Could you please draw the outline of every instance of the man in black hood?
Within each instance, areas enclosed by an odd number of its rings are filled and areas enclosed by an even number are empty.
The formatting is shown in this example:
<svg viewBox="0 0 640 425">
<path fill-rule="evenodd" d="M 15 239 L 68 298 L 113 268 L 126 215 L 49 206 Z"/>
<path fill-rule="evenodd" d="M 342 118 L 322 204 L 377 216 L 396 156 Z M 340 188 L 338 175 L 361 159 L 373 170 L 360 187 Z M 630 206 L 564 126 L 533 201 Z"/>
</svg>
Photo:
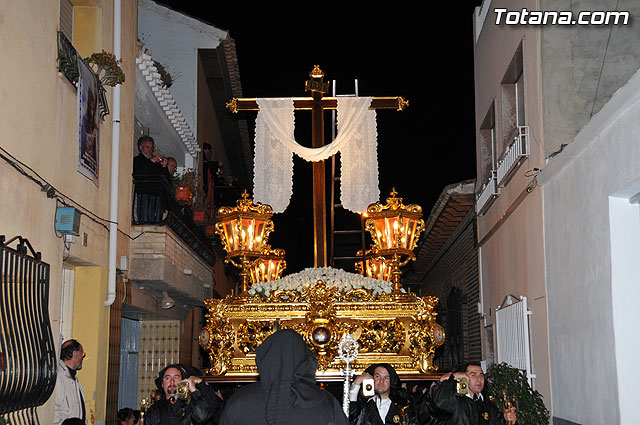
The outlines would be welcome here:
<svg viewBox="0 0 640 425">
<path fill-rule="evenodd" d="M 190 376 L 184 366 L 179 364 L 167 365 L 161 372 L 155 382 L 160 391 L 161 397 L 149 409 L 144 418 L 145 425 L 189 425 L 206 423 L 213 415 L 213 409 L 206 400 L 205 396 L 207 383 L 197 376 Z M 177 389 L 179 381 L 188 383 L 189 399 L 178 398 Z"/>
<path fill-rule="evenodd" d="M 315 383 L 317 360 L 300 335 L 293 330 L 285 329 L 276 332 L 268 337 L 256 350 L 256 364 L 260 377 L 259 382 L 249 384 L 237 390 L 228 400 L 221 417 L 220 425 L 348 425 L 348 421 L 337 399 L 331 394 L 317 387 Z"/>
<path fill-rule="evenodd" d="M 352 425 L 416 425 L 417 421 L 413 405 L 407 400 L 399 395 L 399 378 L 394 368 L 386 362 L 369 366 L 362 374 L 355 378 L 351 387 L 350 396 L 349 419 Z M 364 379 L 374 379 L 374 396 L 365 397 L 361 390 Z"/>
</svg>

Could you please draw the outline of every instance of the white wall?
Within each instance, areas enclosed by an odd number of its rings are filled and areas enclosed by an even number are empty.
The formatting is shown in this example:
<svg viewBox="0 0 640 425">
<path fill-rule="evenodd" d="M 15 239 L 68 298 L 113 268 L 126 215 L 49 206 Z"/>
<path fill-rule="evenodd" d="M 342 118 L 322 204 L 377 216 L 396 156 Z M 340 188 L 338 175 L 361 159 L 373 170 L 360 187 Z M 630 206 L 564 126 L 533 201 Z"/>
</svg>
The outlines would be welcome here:
<svg viewBox="0 0 640 425">
<path fill-rule="evenodd" d="M 640 350 L 640 338 L 638 338 L 637 319 L 638 303 L 640 299 L 639 271 L 637 265 L 640 258 L 640 205 L 629 203 L 628 194 L 620 193 L 610 198 L 609 203 L 611 235 L 612 283 L 612 303 L 617 370 L 617 380 L 619 391 L 620 425 L 637 423 L 637 413 L 635 407 L 635 396 L 637 385 L 637 378 L 640 374 L 640 363 L 637 358 L 637 354 Z M 640 192 L 640 179 L 624 190 L 631 189 L 631 195 Z"/>
<path fill-rule="evenodd" d="M 543 187 L 545 246 L 549 324 L 549 342 L 553 396 L 553 416 L 585 425 L 620 424 L 626 412 L 618 407 L 626 390 L 631 395 L 632 389 L 620 387 L 618 383 L 626 383 L 626 373 L 635 376 L 628 368 L 629 356 L 637 351 L 637 340 L 628 338 L 630 331 L 621 320 L 633 313 L 619 290 L 627 290 L 629 283 L 623 269 L 628 263 L 617 255 L 623 243 L 618 241 L 619 235 L 629 229 L 620 229 L 621 221 L 611 225 L 613 218 L 609 213 L 624 214 L 615 210 L 618 201 L 609 197 L 640 178 L 640 119 L 640 74 L 635 74 L 590 121 L 564 150 L 548 164 L 538 178 L 538 183 Z M 615 271 L 620 277 L 611 278 Z"/>
<path fill-rule="evenodd" d="M 150 0 L 138 0 L 138 37 L 153 59 L 161 63 L 166 70 L 171 74 L 174 82 L 171 88 L 171 92 L 188 125 L 193 129 L 197 129 L 196 101 L 198 64 L 197 49 L 214 49 L 218 46 L 221 39 L 228 37 L 228 33 L 203 22 L 159 5 Z"/>
</svg>

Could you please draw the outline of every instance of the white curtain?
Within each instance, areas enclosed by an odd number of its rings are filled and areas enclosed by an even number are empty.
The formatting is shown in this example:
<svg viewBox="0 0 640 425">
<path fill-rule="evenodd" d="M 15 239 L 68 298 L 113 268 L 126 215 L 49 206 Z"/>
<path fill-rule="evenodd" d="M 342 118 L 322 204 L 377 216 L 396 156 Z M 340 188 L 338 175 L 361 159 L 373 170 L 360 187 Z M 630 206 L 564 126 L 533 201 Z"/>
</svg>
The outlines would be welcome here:
<svg viewBox="0 0 640 425">
<path fill-rule="evenodd" d="M 256 121 L 254 168 L 254 200 L 273 206 L 274 213 L 282 212 L 287 208 L 292 194 L 293 162 L 293 153 L 306 160 L 314 162 L 324 160 L 339 152 L 341 156 L 341 202 L 344 208 L 354 212 L 364 212 L 368 205 L 379 200 L 377 156 L 376 110 L 370 109 L 371 97 L 346 97 L 337 99 L 337 137 L 332 143 L 318 148 L 309 148 L 299 145 L 294 139 L 294 107 L 292 98 L 257 99 L 259 110 Z"/>
</svg>

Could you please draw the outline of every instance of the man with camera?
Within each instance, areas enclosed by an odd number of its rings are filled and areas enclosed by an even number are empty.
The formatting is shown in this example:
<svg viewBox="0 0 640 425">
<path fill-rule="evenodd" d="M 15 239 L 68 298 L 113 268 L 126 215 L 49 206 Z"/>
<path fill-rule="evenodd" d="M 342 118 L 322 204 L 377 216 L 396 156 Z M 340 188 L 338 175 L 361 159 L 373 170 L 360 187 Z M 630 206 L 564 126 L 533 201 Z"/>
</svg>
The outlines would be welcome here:
<svg viewBox="0 0 640 425">
<path fill-rule="evenodd" d="M 394 368 L 386 363 L 370 365 L 363 373 L 355 378 L 350 391 L 349 421 L 353 425 L 417 425 L 417 421 L 413 405 L 399 394 L 399 378 Z"/>
<path fill-rule="evenodd" d="M 433 416 L 437 418 L 436 424 L 451 425 L 475 425 L 479 424 L 496 425 L 512 425 L 516 423 L 517 417 L 514 406 L 502 413 L 491 400 L 483 394 L 485 383 L 484 373 L 480 365 L 476 363 L 468 363 L 456 372 L 443 375 L 438 383 L 431 387 L 427 396 L 417 412 L 419 420 L 424 416 Z"/>
<path fill-rule="evenodd" d="M 155 382 L 161 393 L 161 397 L 149 409 L 144 418 L 145 425 L 167 425 L 171 424 L 188 425 L 205 423 L 215 414 L 214 410 L 216 406 L 212 406 L 207 400 L 206 395 L 209 390 L 205 381 L 196 376 L 189 376 L 184 366 L 177 364 L 167 366 L 162 370 Z"/>
</svg>

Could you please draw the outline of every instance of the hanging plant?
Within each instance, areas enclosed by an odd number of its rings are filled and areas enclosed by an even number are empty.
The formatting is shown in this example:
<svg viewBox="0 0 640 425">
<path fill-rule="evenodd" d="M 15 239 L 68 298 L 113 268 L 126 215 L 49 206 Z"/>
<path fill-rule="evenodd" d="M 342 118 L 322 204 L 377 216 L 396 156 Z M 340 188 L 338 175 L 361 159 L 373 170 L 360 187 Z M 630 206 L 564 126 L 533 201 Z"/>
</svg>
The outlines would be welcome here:
<svg viewBox="0 0 640 425">
<path fill-rule="evenodd" d="M 519 425 L 549 425 L 549 412 L 544 404 L 543 398 L 539 392 L 531 388 L 527 379 L 520 370 L 505 363 L 500 363 L 492 366 L 487 372 L 485 376 L 487 381 L 488 392 L 490 397 L 503 412 L 503 400 L 506 394 L 507 399 L 516 407 L 517 421 Z"/>
<path fill-rule="evenodd" d="M 172 84 L 173 83 L 171 74 L 167 71 L 166 70 L 163 65 L 158 62 L 154 60 L 153 63 L 156 68 L 157 72 L 160 74 L 160 78 L 163 84 L 164 88 L 170 88 Z"/>
<path fill-rule="evenodd" d="M 98 78 L 102 84 L 113 87 L 124 82 L 125 80 L 125 75 L 120 66 L 123 60 L 118 60 L 114 54 L 102 50 L 100 53 L 93 53 L 90 57 L 83 59 L 87 64 L 92 67 Z"/>
</svg>

